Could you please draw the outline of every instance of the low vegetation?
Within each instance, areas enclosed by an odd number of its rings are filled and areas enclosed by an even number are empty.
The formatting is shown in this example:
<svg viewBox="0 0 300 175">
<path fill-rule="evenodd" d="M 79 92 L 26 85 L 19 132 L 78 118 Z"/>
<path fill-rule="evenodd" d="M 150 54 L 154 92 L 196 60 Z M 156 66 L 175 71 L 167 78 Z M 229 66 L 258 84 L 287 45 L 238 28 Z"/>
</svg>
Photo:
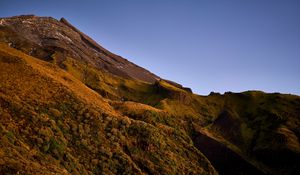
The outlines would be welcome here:
<svg viewBox="0 0 300 175">
<path fill-rule="evenodd" d="M 51 18 L 46 18 L 50 25 L 58 25 L 65 35 L 64 40 L 69 36 L 78 45 L 77 52 L 74 52 L 74 45 L 65 45 L 62 38 L 46 38 L 47 47 L 43 47 L 33 42 L 35 38 L 28 39 L 8 27 L 0 26 L 0 174 L 141 174 L 299 174 L 300 150 L 300 96 L 276 93 L 268 94 L 258 91 L 249 91 L 241 93 L 228 92 L 224 94 L 212 93 L 208 96 L 200 96 L 192 93 L 189 89 L 170 81 L 161 79 L 113 54 L 98 46 L 84 35 L 65 23 L 61 23 Z M 121 71 L 108 66 L 118 61 L 131 65 L 134 70 Z M 104 67 L 96 59 L 115 59 Z M 138 80 L 139 75 L 129 76 L 138 70 L 147 75 Z M 37 28 L 45 33 L 52 32 L 42 28 Z M 29 19 L 42 20 L 26 16 L 23 20 Z M 149 77 L 152 81 L 142 81 Z M 88 50 L 79 50 L 84 46 Z"/>
</svg>

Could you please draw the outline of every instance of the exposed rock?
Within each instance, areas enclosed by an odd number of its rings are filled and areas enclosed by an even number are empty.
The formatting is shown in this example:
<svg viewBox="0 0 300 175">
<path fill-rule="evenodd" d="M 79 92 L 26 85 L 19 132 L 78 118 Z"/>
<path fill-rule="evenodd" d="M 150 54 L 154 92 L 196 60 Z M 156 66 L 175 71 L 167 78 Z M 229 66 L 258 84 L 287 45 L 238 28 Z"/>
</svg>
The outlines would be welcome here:
<svg viewBox="0 0 300 175">
<path fill-rule="evenodd" d="M 176 87 L 184 90 L 190 93 L 193 93 L 191 88 L 187 87 L 183 87 L 182 85 L 172 81 L 168 80 L 164 80 L 166 79 L 162 80 L 165 81 L 170 84 Z"/>
</svg>

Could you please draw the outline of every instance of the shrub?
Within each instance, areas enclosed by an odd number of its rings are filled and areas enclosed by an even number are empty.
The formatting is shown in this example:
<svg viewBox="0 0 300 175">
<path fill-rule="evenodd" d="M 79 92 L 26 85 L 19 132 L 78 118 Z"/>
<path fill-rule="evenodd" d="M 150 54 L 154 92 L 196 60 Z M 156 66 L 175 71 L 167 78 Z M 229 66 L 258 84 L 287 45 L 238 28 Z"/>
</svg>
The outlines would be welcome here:
<svg viewBox="0 0 300 175">
<path fill-rule="evenodd" d="M 54 108 L 50 108 L 49 111 L 50 114 L 57 118 L 61 116 L 62 115 L 60 111 Z"/>
<path fill-rule="evenodd" d="M 6 136 L 11 143 L 14 144 L 15 140 L 15 136 L 14 136 L 13 132 L 9 131 L 6 133 Z"/>
</svg>

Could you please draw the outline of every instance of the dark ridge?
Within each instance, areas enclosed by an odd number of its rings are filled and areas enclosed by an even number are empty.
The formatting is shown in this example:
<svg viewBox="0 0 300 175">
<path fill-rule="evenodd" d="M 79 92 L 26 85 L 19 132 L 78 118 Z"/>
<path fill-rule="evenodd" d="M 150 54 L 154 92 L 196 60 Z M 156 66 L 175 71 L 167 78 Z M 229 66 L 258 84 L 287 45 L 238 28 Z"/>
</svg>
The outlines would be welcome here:
<svg viewBox="0 0 300 175">
<path fill-rule="evenodd" d="M 219 173 L 221 175 L 227 175 L 231 174 L 238 175 L 255 175 L 265 175 L 265 173 L 264 173 L 248 162 L 239 155 L 233 151 L 231 150 L 221 143 L 199 132 L 195 132 L 194 139 L 193 137 L 195 147 L 201 151 L 210 161 Z"/>
</svg>

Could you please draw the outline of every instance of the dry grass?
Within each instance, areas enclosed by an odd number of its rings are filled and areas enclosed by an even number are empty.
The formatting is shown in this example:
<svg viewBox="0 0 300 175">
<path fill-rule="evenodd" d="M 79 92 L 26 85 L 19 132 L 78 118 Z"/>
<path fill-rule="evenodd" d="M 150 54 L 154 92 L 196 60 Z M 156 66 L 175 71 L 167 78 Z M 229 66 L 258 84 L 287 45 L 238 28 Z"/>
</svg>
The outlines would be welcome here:
<svg viewBox="0 0 300 175">
<path fill-rule="evenodd" d="M 0 132 L 1 136 L 0 151 L 0 174 L 5 171 L 13 174 L 18 172 L 32 174 L 45 174 L 51 171 L 63 174 L 204 174 L 212 174 L 216 173 L 211 164 L 193 144 L 195 131 L 199 131 L 229 148 L 251 163 L 269 173 L 279 172 L 285 174 L 285 170 L 279 170 L 275 167 L 270 167 L 267 160 L 278 161 L 284 167 L 295 166 L 295 162 L 289 160 L 290 156 L 298 161 L 300 150 L 299 141 L 300 129 L 300 100 L 298 96 L 279 94 L 267 94 L 257 91 L 251 91 L 240 93 L 212 94 L 206 97 L 195 95 L 172 85 L 163 80 L 152 84 L 116 76 L 102 70 L 97 69 L 93 66 L 67 57 L 63 63 L 66 67 L 65 71 L 54 64 L 37 59 L 2 43 L 0 47 Z M 279 160 L 271 155 L 282 152 L 288 155 Z M 265 151 L 269 154 L 260 154 Z"/>
<path fill-rule="evenodd" d="M 1 131 L 0 158 L 0 172 L 35 174 L 46 174 L 50 172 L 56 172 L 60 174 L 118 174 L 122 173 L 129 174 L 143 174 L 151 172 L 155 174 L 170 174 L 190 172 L 190 174 L 207 173 L 216 173 L 210 163 L 197 149 L 193 147 L 189 138 L 184 132 L 177 132 L 172 127 L 158 124 L 165 112 L 150 106 L 133 102 L 127 102 L 123 104 L 106 99 L 83 84 L 80 79 L 52 64 L 42 61 L 2 44 L 0 44 L 0 76 L 1 80 L 0 87 L 0 124 Z M 136 112 L 135 116 L 142 116 L 149 110 L 148 119 L 153 118 L 156 114 L 156 119 L 149 123 L 140 121 L 140 119 L 130 119 L 123 114 L 130 112 Z M 115 81 L 119 83 L 131 84 L 134 80 Z M 129 85 L 144 86 L 150 86 L 140 82 Z M 109 105 L 114 103 L 113 107 Z"/>
</svg>

